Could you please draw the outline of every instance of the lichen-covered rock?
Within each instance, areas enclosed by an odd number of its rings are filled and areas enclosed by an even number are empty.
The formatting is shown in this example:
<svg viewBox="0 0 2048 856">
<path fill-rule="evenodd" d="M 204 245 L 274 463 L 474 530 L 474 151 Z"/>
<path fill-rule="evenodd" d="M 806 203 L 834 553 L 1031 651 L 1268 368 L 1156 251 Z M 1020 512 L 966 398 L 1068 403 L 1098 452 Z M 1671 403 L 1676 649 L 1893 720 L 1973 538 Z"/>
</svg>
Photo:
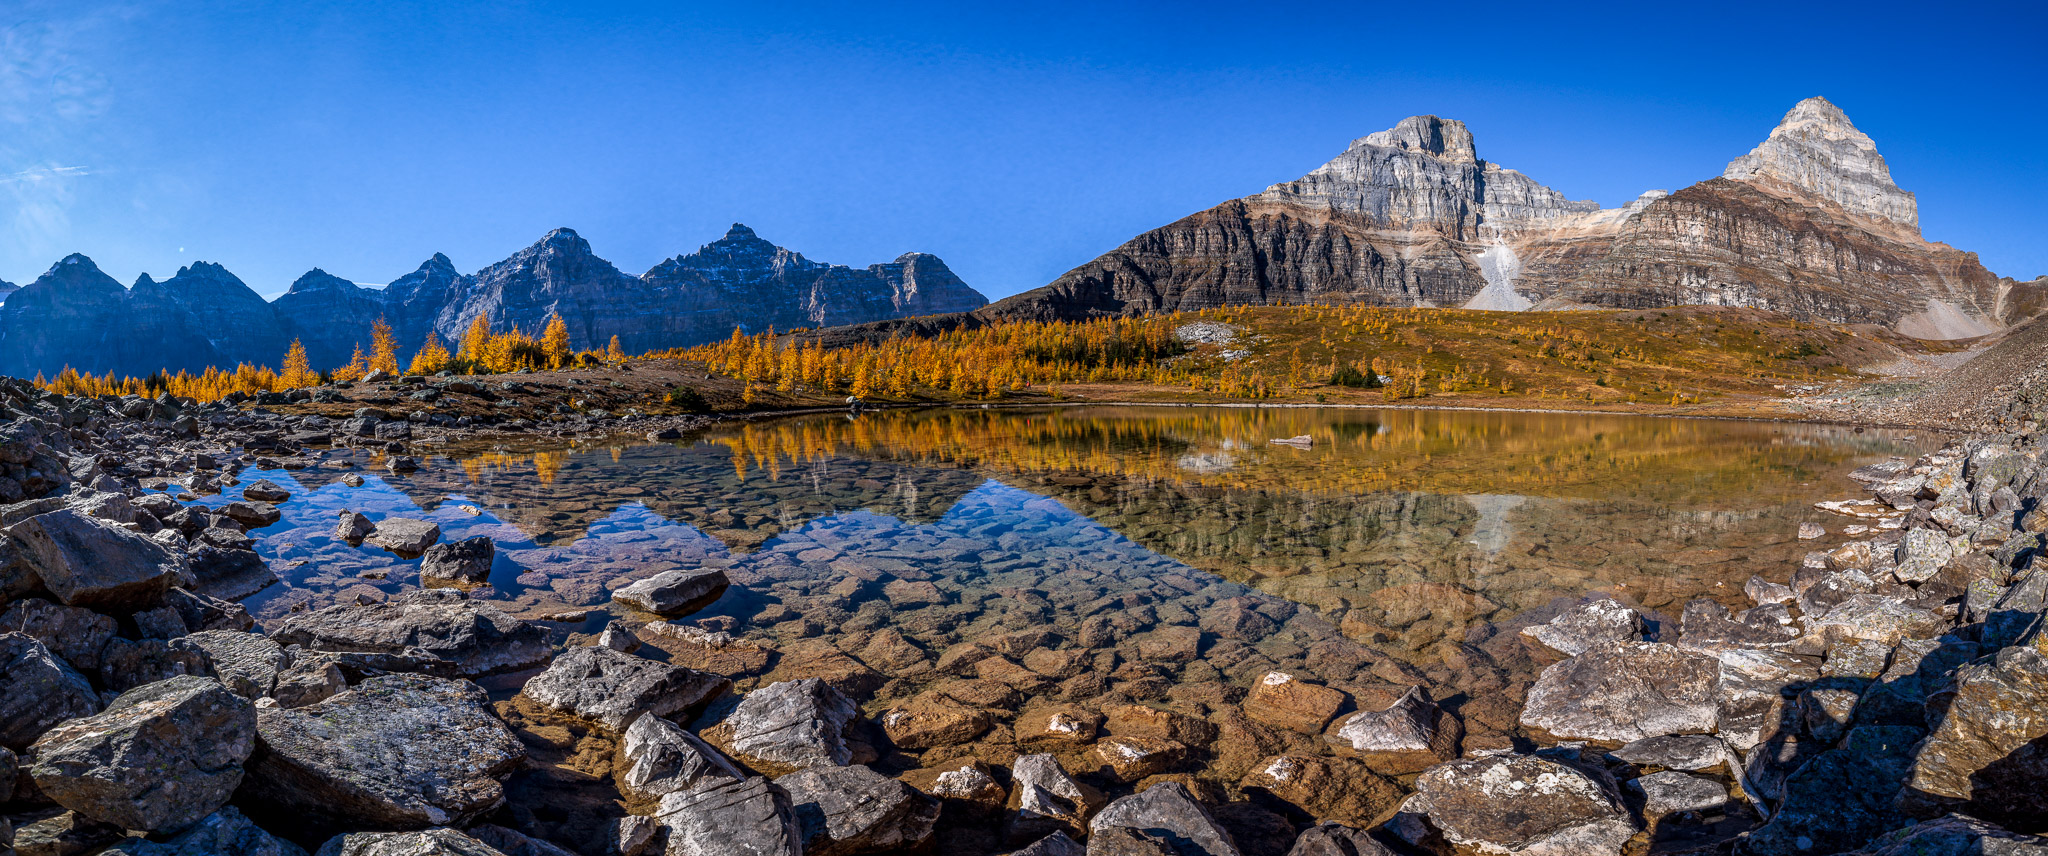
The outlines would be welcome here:
<svg viewBox="0 0 2048 856">
<path fill-rule="evenodd" d="M 410 671 L 443 676 L 474 677 L 526 668 L 547 661 L 552 652 L 544 629 L 508 615 L 486 602 L 470 600 L 463 592 L 447 589 L 414 590 L 384 603 L 338 605 L 285 619 L 270 636 L 277 644 L 345 655 L 381 671 Z"/>
<path fill-rule="evenodd" d="M 463 584 L 480 584 L 487 581 L 495 556 L 495 545 L 488 536 L 478 536 L 455 542 L 437 544 L 425 549 L 420 568 L 422 584 L 448 583 Z"/>
<path fill-rule="evenodd" d="M 119 615 L 149 607 L 190 571 L 186 559 L 147 537 L 67 509 L 31 517 L 8 530 L 21 545 L 23 556 L 47 589 L 63 604 Z"/>
<path fill-rule="evenodd" d="M 162 840 L 131 838 L 118 843 L 103 852 L 100 856 L 306 856 L 305 851 L 292 842 L 274 836 L 257 826 L 233 806 L 226 806 L 175 835 Z"/>
<path fill-rule="evenodd" d="M 66 720 L 91 715 L 101 709 L 101 701 L 86 679 L 58 658 L 39 641 L 24 633 L 0 632 L 0 746 L 13 750 L 25 749 L 48 729 Z"/>
<path fill-rule="evenodd" d="M 714 749 L 690 732 L 659 716 L 641 716 L 627 728 L 618 760 L 617 785 L 624 794 L 639 801 L 654 802 L 669 794 L 690 789 L 709 778 L 720 777 L 738 779 L 745 775 Z"/>
<path fill-rule="evenodd" d="M 664 796 L 656 816 L 667 829 L 667 856 L 804 856 L 803 835 L 796 822 L 788 794 L 764 778 L 730 779 L 721 777 L 708 780 L 697 787 Z"/>
<path fill-rule="evenodd" d="M 721 595 L 728 585 L 728 579 L 724 571 L 712 568 L 666 571 L 622 588 L 613 593 L 614 599 L 636 609 L 666 616 L 684 615 L 707 606 Z"/>
<path fill-rule="evenodd" d="M 1424 772 L 1415 783 L 1416 793 L 1404 810 L 1423 815 L 1452 844 L 1488 852 L 1543 856 L 1591 856 L 1620 853 L 1622 845 L 1636 833 L 1636 825 L 1609 784 L 1571 765 L 1539 756 L 1492 756 L 1451 761 Z"/>
<path fill-rule="evenodd" d="M 315 856 L 507 856 L 502 852 L 458 831 L 443 828 L 422 831 L 385 833 L 371 832 L 341 835 L 329 840 L 316 852 Z"/>
<path fill-rule="evenodd" d="M 291 492 L 265 478 L 252 483 L 244 489 L 243 496 L 252 502 L 279 503 L 288 501 L 291 497 Z"/>
<path fill-rule="evenodd" d="M 1600 597 L 1575 606 L 1546 623 L 1523 628 L 1522 634 L 1566 655 L 1576 655 L 1590 648 L 1639 641 L 1643 638 L 1644 624 L 1641 616 L 1632 609 L 1610 598 Z"/>
<path fill-rule="evenodd" d="M 939 801 L 900 781 L 888 778 L 863 766 L 809 768 L 779 778 L 774 782 L 787 792 L 803 839 L 805 856 L 850 856 L 854 854 L 891 853 L 915 849 L 930 837 L 940 809 Z"/>
<path fill-rule="evenodd" d="M 1728 750 L 1719 738 L 1705 735 L 1671 735 L 1646 738 L 1627 744 L 1608 753 L 1614 759 L 1636 765 L 1686 771 L 1699 771 L 1725 765 L 1730 757 Z"/>
<path fill-rule="evenodd" d="M 1628 782 L 1627 787 L 1644 798 L 1642 810 L 1645 817 L 1654 818 L 1681 812 L 1706 812 L 1720 809 L 1728 803 L 1728 788 L 1709 778 L 1671 770 L 1641 776 Z"/>
<path fill-rule="evenodd" d="M 235 693 L 251 700 L 271 695 L 279 674 L 289 663 L 289 658 L 280 646 L 261 634 L 227 630 L 210 630 L 189 634 L 173 641 L 171 645 L 178 648 L 191 648 L 203 653 L 216 676 Z"/>
<path fill-rule="evenodd" d="M 418 556 L 439 540 L 441 533 L 439 526 L 433 522 L 409 518 L 387 518 L 377 522 L 365 540 L 374 546 L 380 547 L 403 556 Z"/>
<path fill-rule="evenodd" d="M 819 678 L 773 683 L 746 694 L 724 720 L 705 733 L 709 739 L 750 765 L 768 772 L 784 773 L 817 766 L 842 766 L 851 762 L 853 754 L 844 734 L 859 712 L 851 700 Z"/>
<path fill-rule="evenodd" d="M 1906 638 L 1923 638 L 1939 635 L 1945 628 L 1945 623 L 1931 612 L 1913 607 L 1900 598 L 1870 593 L 1851 596 L 1821 613 L 1807 616 L 1807 632 L 1833 639 L 1850 639 L 1873 640 L 1892 645 Z"/>
<path fill-rule="evenodd" d="M 1716 658 L 1672 645 L 1649 643 L 1631 643 L 1591 648 L 1574 657 L 1546 668 L 1529 692 L 1519 722 L 1560 738 L 1626 742 L 1667 734 L 1701 734 L 1714 732 L 1718 719 L 1720 663 Z"/>
<path fill-rule="evenodd" d="M 1285 856 L 1396 856 L 1393 852 L 1369 836 L 1366 831 L 1334 823 L 1323 823 L 1303 831 Z"/>
<path fill-rule="evenodd" d="M 1961 815 L 1949 815 L 1884 835 L 1866 844 L 1863 848 L 1843 856 L 2048 856 L 2048 837 L 2016 833 L 1978 819 Z"/>
<path fill-rule="evenodd" d="M 723 677 L 647 659 L 600 646 L 575 647 L 555 658 L 546 670 L 526 683 L 521 693 L 542 706 L 595 721 L 616 732 L 622 731 L 643 713 L 664 717 L 700 708 L 730 688 L 731 682 Z"/>
<path fill-rule="evenodd" d="M 257 714 L 261 749 L 249 765 L 246 796 L 315 830 L 375 828 L 398 829 L 460 824 L 500 805 L 504 795 L 500 781 L 526 756 L 520 741 L 490 712 L 486 693 L 470 682 L 407 674 L 376 677 L 325 701 L 299 709 L 263 709 Z"/>
<path fill-rule="evenodd" d="M 202 649 L 159 639 L 132 640 L 116 637 L 103 649 L 98 676 L 102 687 L 112 692 L 123 692 L 136 687 L 174 677 L 189 675 L 213 677 L 214 673 L 208 654 Z"/>
<path fill-rule="evenodd" d="M 2048 828 L 2048 760 L 2048 678 L 2048 657 L 2033 646 L 2015 646 L 2000 651 L 1993 660 L 1958 668 L 1947 710 L 1915 759 L 1908 784 L 1921 798 L 1923 816 L 1943 807 L 1960 807 L 1971 815 L 2019 829 Z"/>
<path fill-rule="evenodd" d="M 157 832 L 180 830 L 212 814 L 225 804 L 243 778 L 243 763 L 254 749 L 256 721 L 253 705 L 212 678 L 186 676 L 145 685 L 122 694 L 98 714 L 64 722 L 42 735 L 32 747 L 34 763 L 29 770 L 39 790 L 56 802 L 87 817 L 129 829 Z"/>
<path fill-rule="evenodd" d="M 1187 790 L 1183 784 L 1168 781 L 1156 784 L 1139 793 L 1113 801 L 1096 814 L 1090 822 L 1091 834 L 1100 835 L 1107 829 L 1120 828 L 1163 834 L 1182 856 L 1240 856 L 1241 852 L 1233 838 Z"/>
</svg>

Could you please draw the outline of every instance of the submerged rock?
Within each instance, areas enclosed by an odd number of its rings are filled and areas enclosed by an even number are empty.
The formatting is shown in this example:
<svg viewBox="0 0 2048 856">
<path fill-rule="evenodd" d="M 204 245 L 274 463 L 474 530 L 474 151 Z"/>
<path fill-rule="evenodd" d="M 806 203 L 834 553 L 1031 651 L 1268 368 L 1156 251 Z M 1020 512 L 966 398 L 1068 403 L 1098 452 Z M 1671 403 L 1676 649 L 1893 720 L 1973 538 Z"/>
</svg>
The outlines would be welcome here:
<svg viewBox="0 0 2048 856">
<path fill-rule="evenodd" d="M 343 655 L 344 666 L 355 664 L 366 673 L 409 671 L 444 676 L 474 677 L 525 668 L 547 661 L 552 652 L 544 628 L 506 615 L 494 606 L 449 589 L 412 590 L 386 603 L 338 605 L 284 620 L 271 635 L 278 644 Z"/>
<path fill-rule="evenodd" d="M 211 678 L 178 677 L 136 688 L 119 696 L 101 713 L 65 722 L 42 735 L 32 748 L 35 761 L 30 771 L 39 790 L 54 801 L 85 816 L 132 830 L 175 831 L 207 817 L 225 804 L 243 778 L 243 763 L 254 749 L 256 718 L 252 704 Z"/>
<path fill-rule="evenodd" d="M 1375 826 L 1393 816 L 1401 806 L 1402 790 L 1360 760 L 1294 754 L 1271 757 L 1259 762 L 1239 784 L 1244 790 L 1264 792 L 1315 819 L 1333 821 L 1366 828 Z"/>
<path fill-rule="evenodd" d="M 1344 693 L 1338 690 L 1297 680 L 1291 675 L 1280 672 L 1269 672 L 1254 685 L 1243 703 L 1244 714 L 1271 726 L 1311 734 L 1319 733 L 1345 703 Z"/>
<path fill-rule="evenodd" d="M 249 766 L 247 796 L 314 829 L 353 828 L 414 828 L 461 824 L 501 804 L 504 794 L 499 779 L 512 771 L 526 755 L 520 741 L 489 711 L 487 694 L 470 682 L 398 673 L 370 679 L 342 694 L 302 709 L 260 709 L 257 720 L 262 749 Z"/>
<path fill-rule="evenodd" d="M 573 648 L 556 658 L 543 673 L 527 681 L 521 693 L 542 706 L 595 721 L 618 733 L 645 713 L 664 717 L 699 708 L 730 688 L 731 682 L 723 677 L 650 660 L 602 646 Z"/>
</svg>

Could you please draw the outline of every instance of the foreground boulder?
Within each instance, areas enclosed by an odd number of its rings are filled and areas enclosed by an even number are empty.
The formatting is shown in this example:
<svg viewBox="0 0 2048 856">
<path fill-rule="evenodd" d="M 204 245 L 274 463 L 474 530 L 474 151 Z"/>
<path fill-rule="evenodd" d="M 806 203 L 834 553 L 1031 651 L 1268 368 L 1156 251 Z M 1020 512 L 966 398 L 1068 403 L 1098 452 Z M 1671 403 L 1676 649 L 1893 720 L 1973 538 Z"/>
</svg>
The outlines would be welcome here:
<svg viewBox="0 0 2048 856">
<path fill-rule="evenodd" d="M 704 569 L 667 571 L 629 585 L 613 593 L 614 599 L 636 609 L 666 616 L 684 615 L 707 606 L 718 598 L 728 586 L 728 578 L 721 569 Z"/>
<path fill-rule="evenodd" d="M 437 544 L 424 550 L 420 571 L 422 584 L 480 584 L 487 581 L 495 555 L 495 545 L 489 537 L 478 536 L 451 543 Z"/>
<path fill-rule="evenodd" d="M 1012 790 L 1009 798 L 1011 813 L 1007 834 L 1010 840 L 1018 842 L 1033 841 L 1058 832 L 1081 838 L 1086 833 L 1088 820 L 1104 803 L 1102 795 L 1093 788 L 1072 779 L 1050 753 L 1019 756 L 1012 765 Z"/>
<path fill-rule="evenodd" d="M 668 839 L 666 856 L 804 856 L 803 837 L 793 815 L 788 794 L 764 778 L 714 779 L 699 787 L 665 796 L 656 818 L 666 827 Z"/>
<path fill-rule="evenodd" d="M 2048 657 L 2032 646 L 2019 646 L 2001 650 L 1993 660 L 1963 667 L 1955 673 L 1954 691 L 1944 716 L 1917 755 L 1909 780 L 1909 807 L 1922 816 L 1938 814 L 1951 807 L 1963 807 L 1968 814 L 2017 828 L 2048 830 L 2048 749 L 2042 745 L 2048 742 Z"/>
<path fill-rule="evenodd" d="M 1881 836 L 1848 856 L 2048 856 L 2048 837 L 2015 833 L 1974 818 L 1958 815 L 1951 815 Z"/>
<path fill-rule="evenodd" d="M 573 648 L 556 658 L 544 672 L 528 681 L 521 692 L 539 705 L 597 722 L 614 731 L 622 731 L 643 713 L 665 717 L 700 707 L 727 691 L 732 683 L 724 677 L 655 661 L 600 646 Z"/>
<path fill-rule="evenodd" d="M 299 709 L 263 709 L 257 714 L 261 749 L 251 763 L 245 796 L 316 830 L 359 828 L 404 829 L 463 823 L 502 804 L 504 794 L 499 779 L 513 770 L 525 756 L 521 743 L 489 710 L 487 693 L 470 682 L 407 674 L 376 677 L 325 701 Z"/>
<path fill-rule="evenodd" d="M 1485 852 L 1556 856 L 1593 856 L 1619 853 L 1623 844 L 1635 834 L 1636 825 L 1608 783 L 1573 766 L 1539 756 L 1494 756 L 1453 761 L 1430 769 L 1419 777 L 1406 811 L 1420 814 L 1452 844 Z"/>
<path fill-rule="evenodd" d="M 941 808 L 939 801 L 900 781 L 891 779 L 864 766 L 811 768 L 781 777 L 774 782 L 787 791 L 803 840 L 805 856 L 850 856 L 854 854 L 891 853 L 914 849 L 930 837 Z"/>
<path fill-rule="evenodd" d="M 261 634 L 228 630 L 209 630 L 186 635 L 171 642 L 174 647 L 194 649 L 204 654 L 222 683 L 237 694 L 252 700 L 272 695 L 278 676 L 290 663 L 290 659 L 277 644 Z"/>
<path fill-rule="evenodd" d="M 1339 748 L 1359 755 L 1379 771 L 1398 774 L 1417 772 L 1427 767 L 1456 757 L 1463 724 L 1434 704 L 1424 687 L 1410 687 L 1395 703 L 1382 710 L 1358 712 L 1346 717 L 1326 736 L 1326 740 Z"/>
<path fill-rule="evenodd" d="M 386 833 L 357 833 L 338 836 L 330 840 L 317 851 L 316 856 L 507 856 L 501 851 L 452 829 L 434 829 L 418 832 Z"/>
<path fill-rule="evenodd" d="M 1871 726 L 1851 729 L 1840 748 L 1829 750 L 1800 766 L 1782 784 L 1783 800 L 1769 822 L 1736 843 L 1739 856 L 1796 856 L 1809 853 L 1835 853 L 1861 845 L 1878 835 L 1903 826 L 1909 821 L 1895 807 L 1901 783 L 1913 765 L 1913 748 L 1923 734 L 1919 729 L 1890 726 Z"/>
<path fill-rule="evenodd" d="M 844 733 L 858 714 L 854 702 L 819 678 L 774 683 L 745 695 L 723 721 L 708 731 L 707 736 L 750 765 L 768 772 L 785 773 L 817 766 L 844 766 L 852 761 L 853 753 Z"/>
<path fill-rule="evenodd" d="M 0 616 L 0 630 L 23 633 L 40 641 L 55 655 L 78 671 L 97 671 L 101 662 L 101 653 L 109 639 L 115 635 L 118 625 L 115 619 L 81 608 L 64 606 L 36 598 L 28 598 L 13 602 Z"/>
<path fill-rule="evenodd" d="M 659 716 L 641 716 L 626 730 L 618 761 L 617 785 L 628 798 L 649 802 L 656 801 L 669 794 L 689 790 L 713 778 L 743 779 L 745 775 L 714 749 L 690 732 Z"/>
<path fill-rule="evenodd" d="M 1365 831 L 1333 823 L 1324 823 L 1302 832 L 1285 856 L 1396 856 L 1393 852 L 1369 836 Z"/>
<path fill-rule="evenodd" d="M 1109 830 L 1120 828 L 1146 833 L 1173 844 L 1177 856 L 1240 856 L 1241 852 L 1228 831 L 1178 782 L 1161 782 L 1140 793 L 1113 801 L 1099 812 L 1090 823 L 1091 835 L 1100 838 Z"/>
<path fill-rule="evenodd" d="M 475 677 L 530 667 L 547 661 L 552 652 L 545 630 L 452 589 L 425 589 L 408 592 L 386 603 L 338 605 L 287 619 L 270 636 L 278 644 L 346 655 L 342 664 L 345 671 L 353 666 L 366 673 L 410 671 L 447 677 Z"/>
<path fill-rule="evenodd" d="M 10 532 L 20 544 L 24 557 L 47 589 L 64 604 L 105 613 L 125 614 L 149 607 L 189 571 L 186 559 L 151 539 L 67 508 L 33 517 L 13 526 Z"/>
<path fill-rule="evenodd" d="M 118 843 L 103 852 L 101 856 L 306 856 L 305 851 L 297 845 L 274 836 L 260 828 L 232 806 L 227 806 L 173 836 L 161 841 L 133 838 Z"/>
<path fill-rule="evenodd" d="M 1530 690 L 1519 722 L 1559 738 L 1624 743 L 1660 735 L 1712 733 L 1718 721 L 1720 663 L 1715 657 L 1666 644 L 1632 643 L 1593 648 L 1545 669 Z"/>
<path fill-rule="evenodd" d="M 1572 607 L 1546 623 L 1523 628 L 1521 634 L 1565 655 L 1577 655 L 1591 648 L 1640 641 L 1643 637 L 1644 623 L 1640 615 L 1632 609 L 1610 598 L 1599 597 Z"/>
<path fill-rule="evenodd" d="M 92 714 L 100 710 L 100 699 L 84 677 L 56 657 L 40 642 L 25 633 L 0 633 L 0 747 L 15 750 L 24 749 L 51 727 L 63 721 Z"/>
<path fill-rule="evenodd" d="M 256 718 L 252 704 L 211 678 L 186 676 L 145 685 L 121 694 L 102 713 L 65 722 L 46 733 L 33 745 L 34 762 L 30 772 L 39 790 L 52 800 L 87 817 L 131 830 L 176 831 L 212 814 L 226 803 L 243 778 L 243 763 L 254 749 Z"/>
</svg>

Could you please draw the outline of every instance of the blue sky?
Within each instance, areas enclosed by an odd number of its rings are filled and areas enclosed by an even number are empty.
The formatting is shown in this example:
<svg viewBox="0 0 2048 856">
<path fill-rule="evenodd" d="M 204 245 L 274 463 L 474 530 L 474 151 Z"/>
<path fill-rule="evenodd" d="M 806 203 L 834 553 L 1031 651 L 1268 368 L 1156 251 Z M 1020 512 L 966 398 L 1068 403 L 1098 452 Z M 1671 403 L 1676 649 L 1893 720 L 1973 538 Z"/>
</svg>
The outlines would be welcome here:
<svg viewBox="0 0 2048 856">
<path fill-rule="evenodd" d="M 1464 4 L 879 4 L 460 2 L 0 2 L 0 278 L 26 284 L 65 253 L 84 252 L 124 283 L 145 271 L 161 278 L 195 259 L 220 262 L 267 295 L 313 266 L 362 283 L 389 282 L 439 250 L 474 271 L 566 224 L 629 273 L 718 238 L 734 220 L 816 260 L 866 266 L 914 249 L 937 254 L 992 298 L 1038 286 L 1149 228 L 1311 170 L 1360 136 L 1425 111 L 1466 121 L 1482 156 L 1578 197 L 1616 206 L 1648 188 L 1674 189 L 1713 176 L 1760 140 L 1799 98 L 1825 94 L 1876 140 L 1901 186 L 1918 194 L 1925 235 L 1978 252 L 1994 273 L 2025 278 L 2048 273 L 2048 95 L 2048 12 L 2032 5 L 1704 4 L 1689 10 L 1647 10 L 1650 5 Z"/>
</svg>

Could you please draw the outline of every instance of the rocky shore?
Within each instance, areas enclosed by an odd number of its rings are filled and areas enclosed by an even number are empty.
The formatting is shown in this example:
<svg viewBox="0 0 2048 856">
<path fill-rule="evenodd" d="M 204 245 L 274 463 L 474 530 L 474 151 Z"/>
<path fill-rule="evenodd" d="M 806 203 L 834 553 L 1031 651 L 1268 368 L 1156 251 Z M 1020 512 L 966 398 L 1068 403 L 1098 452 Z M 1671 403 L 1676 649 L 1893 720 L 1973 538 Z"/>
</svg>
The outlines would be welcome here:
<svg viewBox="0 0 2048 856">
<path fill-rule="evenodd" d="M 487 421 L 470 415 L 408 418 L 397 410 L 276 414 L 292 398 L 201 406 L 166 399 L 72 400 L 3 380 L 0 387 L 0 856 L 276 856 L 1005 853 L 1045 856 L 1419 854 L 2048 854 L 2048 573 L 2036 559 L 2048 529 L 2048 440 L 2034 424 L 1858 471 L 1870 495 L 1827 504 L 1843 525 L 1802 533 L 1816 548 L 1783 584 L 1751 579 L 1745 611 L 1698 599 L 1662 623 L 1612 599 L 1592 598 L 1522 631 L 1518 643 L 1545 664 L 1509 726 L 1467 720 L 1485 704 L 1440 705 L 1423 686 L 1370 695 L 1283 668 L 1293 661 L 1330 665 L 1332 646 L 1287 655 L 1262 640 L 1296 621 L 1228 598 L 1200 604 L 1198 629 L 1131 618 L 1187 608 L 1168 598 L 1104 598 L 1083 621 L 1058 620 L 1042 594 L 1018 588 L 1003 598 L 1023 621 L 1015 630 L 928 654 L 886 627 L 865 626 L 864 661 L 928 660 L 932 687 L 884 709 L 869 704 L 882 678 L 843 653 L 770 652 L 734 636 L 731 618 L 692 620 L 706 603 L 759 582 L 707 567 L 675 567 L 610 592 L 642 619 L 583 634 L 516 617 L 462 590 L 490 566 L 490 541 L 442 543 L 430 525 L 342 516 L 335 535 L 425 557 L 421 575 L 446 586 L 296 611 L 260 628 L 239 602 L 276 582 L 248 533 L 276 522 L 288 490 L 240 472 L 305 466 L 337 445 L 374 446 L 401 472 L 422 446 L 461 439 Z M 1195 654 L 1234 645 L 1248 670 L 1200 681 L 1219 690 L 1196 707 L 1121 699 L 1099 687 L 1195 685 Z M 584 413 L 544 422 L 527 413 L 489 421 L 512 431 L 679 433 L 689 418 Z M 850 566 L 843 586 L 943 610 L 937 589 L 909 566 L 884 575 Z M 520 392 L 470 378 L 412 385 L 496 411 Z M 184 491 L 241 496 L 218 508 L 194 502 Z M 1374 681 L 1397 685 L 1404 672 L 1376 664 Z M 861 616 L 811 635 L 852 632 Z"/>
</svg>

